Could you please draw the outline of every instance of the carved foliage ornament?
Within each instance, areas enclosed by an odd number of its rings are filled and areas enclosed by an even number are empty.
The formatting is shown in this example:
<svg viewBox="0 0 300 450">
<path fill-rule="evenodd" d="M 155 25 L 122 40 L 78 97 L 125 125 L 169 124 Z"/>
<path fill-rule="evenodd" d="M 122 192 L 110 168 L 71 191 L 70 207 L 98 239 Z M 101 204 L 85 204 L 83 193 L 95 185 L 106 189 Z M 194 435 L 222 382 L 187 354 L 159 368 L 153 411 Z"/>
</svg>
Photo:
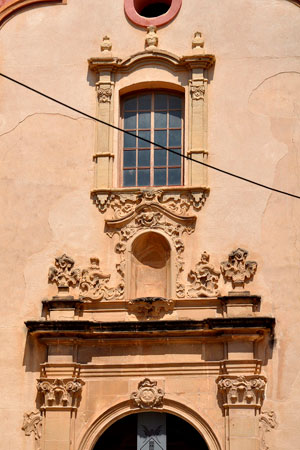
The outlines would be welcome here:
<svg viewBox="0 0 300 450">
<path fill-rule="evenodd" d="M 138 391 L 131 393 L 131 399 L 136 407 L 144 409 L 148 409 L 160 407 L 162 406 L 163 400 L 165 394 L 163 390 L 157 387 L 157 381 L 152 382 L 150 379 L 146 378 L 138 384 Z"/>
<path fill-rule="evenodd" d="M 266 442 L 266 432 L 270 432 L 273 429 L 277 428 L 278 426 L 276 415 L 274 411 L 262 411 L 259 418 L 260 440 L 260 450 L 269 450 L 269 447 Z"/>
<path fill-rule="evenodd" d="M 240 290 L 244 289 L 245 283 L 253 279 L 253 277 L 257 269 L 257 262 L 253 261 L 245 261 L 248 255 L 248 251 L 240 248 L 231 252 L 228 257 L 228 261 L 222 262 L 221 265 L 221 270 L 225 281 L 231 282 L 233 289 L 237 289 Z"/>
<path fill-rule="evenodd" d="M 235 376 L 226 375 L 218 377 L 217 382 L 218 388 L 221 395 L 223 406 L 224 408 L 238 406 L 250 406 L 259 409 L 261 408 L 263 402 L 266 383 L 266 378 L 261 375 L 240 376 L 240 377 Z"/>
<path fill-rule="evenodd" d="M 153 319 L 157 319 L 169 312 L 172 312 L 174 308 L 174 301 L 170 300 L 158 297 L 159 298 L 148 297 L 140 298 L 128 301 L 128 308 L 129 312 L 134 314 L 140 319 L 147 319 L 145 320 Z"/>
<path fill-rule="evenodd" d="M 43 406 L 44 408 L 56 406 L 54 407 L 71 407 L 76 408 L 78 401 L 78 395 L 81 391 L 83 383 L 80 379 L 76 378 L 64 379 L 56 379 L 52 380 L 43 378 L 38 380 L 37 387 L 38 392 L 42 393 L 43 399 Z"/>
<path fill-rule="evenodd" d="M 202 81 L 191 81 L 190 84 L 190 89 L 192 100 L 196 100 L 196 101 L 200 100 L 204 100 L 205 92 L 205 86 L 204 81 L 200 80 Z"/>
<path fill-rule="evenodd" d="M 158 39 L 157 30 L 156 26 L 152 25 L 147 27 L 147 33 L 145 41 L 145 48 L 147 51 L 151 51 L 156 49 L 158 46 Z"/>
<path fill-rule="evenodd" d="M 36 445 L 35 446 L 36 450 L 40 450 L 40 445 L 39 445 L 42 433 L 42 417 L 40 411 L 37 411 L 33 412 L 25 413 L 23 417 L 23 422 L 22 429 L 25 433 L 26 436 L 30 436 L 32 433 L 34 436 Z"/>
<path fill-rule="evenodd" d="M 200 262 L 196 265 L 195 270 L 191 270 L 188 275 L 188 278 L 191 283 L 189 288 L 187 292 L 187 295 L 192 298 L 216 296 L 219 296 L 218 283 L 220 275 L 220 271 L 216 270 L 213 265 L 209 263 L 210 257 L 205 251 L 201 256 Z"/>
<path fill-rule="evenodd" d="M 108 283 L 110 279 L 110 274 L 105 274 L 101 271 L 98 258 L 94 257 L 90 259 L 91 265 L 86 269 L 73 268 L 74 264 L 75 264 L 73 259 L 64 254 L 63 256 L 55 259 L 55 263 L 56 267 L 50 267 L 48 277 L 48 282 L 57 284 L 59 292 L 60 293 L 63 287 L 65 292 L 69 290 L 69 286 L 75 287 L 79 287 L 79 296 L 87 301 L 96 300 L 100 301 L 103 300 L 122 299 L 124 292 L 124 284 L 123 280 L 115 287 L 110 287 Z M 121 271 L 117 268 L 118 273 Z"/>
</svg>

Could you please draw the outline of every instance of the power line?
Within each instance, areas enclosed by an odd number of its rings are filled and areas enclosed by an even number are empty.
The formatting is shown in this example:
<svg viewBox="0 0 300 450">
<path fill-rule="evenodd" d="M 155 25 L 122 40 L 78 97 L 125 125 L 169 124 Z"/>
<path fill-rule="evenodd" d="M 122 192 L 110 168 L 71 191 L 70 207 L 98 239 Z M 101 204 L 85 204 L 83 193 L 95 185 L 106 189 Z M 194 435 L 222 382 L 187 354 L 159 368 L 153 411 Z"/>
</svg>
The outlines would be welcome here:
<svg viewBox="0 0 300 450">
<path fill-rule="evenodd" d="M 140 137 L 115 125 L 109 123 L 90 115 L 67 104 L 60 101 L 48 95 L 25 84 L 2 73 L 0 73 L 0 76 L 9 80 L 27 89 L 52 101 L 84 116 L 105 125 L 110 127 L 123 133 L 132 136 L 157 147 L 180 156 L 185 159 L 219 172 L 252 184 L 266 189 L 275 192 L 295 198 L 300 199 L 300 196 L 268 186 L 250 179 L 241 176 L 228 171 L 224 170 L 201 161 L 196 160 L 189 156 L 182 154 L 179 155 L 178 152 L 155 143 L 152 141 L 142 137 Z"/>
</svg>

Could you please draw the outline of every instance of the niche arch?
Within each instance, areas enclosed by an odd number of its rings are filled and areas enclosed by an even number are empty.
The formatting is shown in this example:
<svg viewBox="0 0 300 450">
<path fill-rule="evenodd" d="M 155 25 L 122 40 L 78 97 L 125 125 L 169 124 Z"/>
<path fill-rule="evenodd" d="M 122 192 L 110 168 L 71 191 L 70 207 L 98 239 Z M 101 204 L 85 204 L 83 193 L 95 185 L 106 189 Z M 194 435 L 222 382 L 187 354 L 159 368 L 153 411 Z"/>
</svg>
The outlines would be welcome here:
<svg viewBox="0 0 300 450">
<path fill-rule="evenodd" d="M 160 230 L 147 229 L 136 233 L 132 239 L 128 243 L 128 259 L 127 263 L 128 271 L 127 275 L 128 285 L 128 298 L 132 299 L 142 297 L 158 297 L 169 298 L 173 296 L 173 279 L 172 274 L 174 271 L 174 254 L 173 243 L 165 233 Z"/>
<path fill-rule="evenodd" d="M 93 419 L 89 423 L 86 430 L 83 434 L 77 447 L 76 450 L 93 450 L 100 436 L 114 423 L 120 419 L 130 414 L 134 414 L 140 412 L 145 412 L 132 408 L 131 400 L 129 400 L 116 404 Z M 204 439 L 209 450 L 221 450 L 221 446 L 217 437 L 207 420 L 198 413 L 184 404 L 178 402 L 170 399 L 165 398 L 163 407 L 154 411 L 167 413 L 175 415 L 193 426 Z"/>
</svg>

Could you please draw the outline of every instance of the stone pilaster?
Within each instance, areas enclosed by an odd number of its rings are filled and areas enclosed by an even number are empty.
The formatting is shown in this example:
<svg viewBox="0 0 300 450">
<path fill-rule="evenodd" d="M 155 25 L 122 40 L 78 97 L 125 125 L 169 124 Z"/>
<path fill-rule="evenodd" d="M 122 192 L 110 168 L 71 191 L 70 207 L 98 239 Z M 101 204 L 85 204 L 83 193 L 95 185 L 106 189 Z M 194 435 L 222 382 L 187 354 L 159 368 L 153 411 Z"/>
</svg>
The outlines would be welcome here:
<svg viewBox="0 0 300 450">
<path fill-rule="evenodd" d="M 259 447 L 259 430 L 258 417 L 263 403 L 266 383 L 266 378 L 260 375 L 236 376 L 232 375 L 222 375 L 216 379 L 218 387 L 220 402 L 223 408 L 226 422 L 226 450 L 257 450 Z"/>
</svg>

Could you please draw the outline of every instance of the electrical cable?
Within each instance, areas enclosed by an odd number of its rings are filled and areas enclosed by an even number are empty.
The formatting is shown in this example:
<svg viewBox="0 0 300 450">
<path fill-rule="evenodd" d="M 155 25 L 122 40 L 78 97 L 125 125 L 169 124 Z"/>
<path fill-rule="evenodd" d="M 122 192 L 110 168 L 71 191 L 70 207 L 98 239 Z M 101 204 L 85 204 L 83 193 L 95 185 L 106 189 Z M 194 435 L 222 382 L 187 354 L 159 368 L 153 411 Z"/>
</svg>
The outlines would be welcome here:
<svg viewBox="0 0 300 450">
<path fill-rule="evenodd" d="M 2 73 L 0 73 L 0 76 L 7 79 L 37 94 L 73 111 L 93 120 L 110 127 L 123 133 L 132 136 L 157 147 L 180 156 L 185 159 L 201 165 L 224 174 L 241 180 L 263 188 L 272 191 L 295 198 L 300 199 L 300 196 L 284 191 L 266 185 L 244 177 L 225 170 L 211 165 L 207 163 L 193 159 L 192 157 L 182 154 L 179 155 L 178 152 L 155 143 L 152 141 L 134 134 L 117 126 L 97 118 L 73 107 L 54 98 L 21 82 Z"/>
</svg>

